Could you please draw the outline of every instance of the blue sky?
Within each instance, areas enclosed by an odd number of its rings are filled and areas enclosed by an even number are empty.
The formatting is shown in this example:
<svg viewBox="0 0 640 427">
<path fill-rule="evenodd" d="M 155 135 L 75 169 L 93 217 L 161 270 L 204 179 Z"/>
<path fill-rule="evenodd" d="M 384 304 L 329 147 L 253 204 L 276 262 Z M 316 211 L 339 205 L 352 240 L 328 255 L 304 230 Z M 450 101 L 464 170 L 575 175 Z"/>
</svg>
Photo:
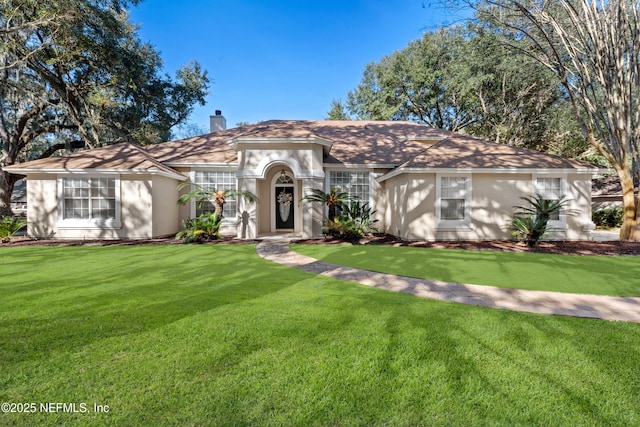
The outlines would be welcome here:
<svg viewBox="0 0 640 427">
<path fill-rule="evenodd" d="M 345 99 L 348 92 L 356 87 L 367 64 L 406 46 L 408 42 L 421 36 L 424 32 L 455 22 L 460 16 L 443 9 L 438 1 L 401 0 L 327 0 L 323 1 L 285 0 L 262 1 L 253 0 L 147 0 L 131 10 L 131 20 L 140 25 L 141 40 L 151 43 L 161 54 L 166 71 L 173 76 L 177 68 L 196 59 L 209 73 L 212 83 L 206 106 L 197 107 L 189 121 L 208 130 L 208 116 L 221 109 L 230 128 L 240 121 L 252 123 L 272 119 L 324 119 L 333 99 Z"/>
</svg>

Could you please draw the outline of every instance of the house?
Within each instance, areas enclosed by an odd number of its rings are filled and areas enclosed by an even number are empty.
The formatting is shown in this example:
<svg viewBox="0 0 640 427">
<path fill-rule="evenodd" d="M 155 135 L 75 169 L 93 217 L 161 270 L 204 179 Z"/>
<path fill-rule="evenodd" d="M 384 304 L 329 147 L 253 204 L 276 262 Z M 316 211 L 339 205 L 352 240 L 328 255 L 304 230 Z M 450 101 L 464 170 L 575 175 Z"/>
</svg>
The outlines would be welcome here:
<svg viewBox="0 0 640 427">
<path fill-rule="evenodd" d="M 329 190 L 336 187 L 368 202 L 377 209 L 378 230 L 407 239 L 446 240 L 476 240 L 511 239 L 508 227 L 515 205 L 522 205 L 520 197 L 540 193 L 551 200 L 568 194 L 573 215 L 559 215 L 550 224 L 556 239 L 589 239 L 593 224 L 591 220 L 591 177 L 598 171 L 591 164 L 525 149 L 498 144 L 409 122 L 387 121 L 329 121 L 273 120 L 226 130 L 223 116 L 217 111 L 212 120 L 212 133 L 200 136 L 143 147 L 125 143 L 5 167 L 9 172 L 27 177 L 28 234 L 34 237 L 77 238 L 145 238 L 175 234 L 180 229 L 182 220 L 195 216 L 211 206 L 178 205 L 178 185 L 187 180 L 218 189 L 240 189 L 250 191 L 259 197 L 259 203 L 250 204 L 241 199 L 228 201 L 225 206 L 222 232 L 244 238 L 287 232 L 306 238 L 321 236 L 325 208 L 301 200 L 309 189 Z M 279 215 L 278 197 L 281 193 L 293 198 L 287 219 Z"/>
<path fill-rule="evenodd" d="M 616 175 L 605 176 L 597 177 L 592 180 L 592 211 L 607 209 L 623 208 L 623 199 L 622 188 L 619 177 Z M 635 193 L 637 197 L 638 182 L 634 182 Z"/>
</svg>

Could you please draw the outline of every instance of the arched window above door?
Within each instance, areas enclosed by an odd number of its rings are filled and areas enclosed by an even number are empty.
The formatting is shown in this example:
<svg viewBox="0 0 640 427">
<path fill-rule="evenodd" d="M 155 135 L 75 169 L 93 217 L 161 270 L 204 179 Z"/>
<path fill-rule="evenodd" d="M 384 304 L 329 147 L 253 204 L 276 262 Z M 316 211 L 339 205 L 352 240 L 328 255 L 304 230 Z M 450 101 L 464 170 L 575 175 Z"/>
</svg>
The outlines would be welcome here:
<svg viewBox="0 0 640 427">
<path fill-rule="evenodd" d="M 278 178 L 276 182 L 276 184 L 294 184 L 293 178 L 285 173 L 283 172 Z"/>
</svg>

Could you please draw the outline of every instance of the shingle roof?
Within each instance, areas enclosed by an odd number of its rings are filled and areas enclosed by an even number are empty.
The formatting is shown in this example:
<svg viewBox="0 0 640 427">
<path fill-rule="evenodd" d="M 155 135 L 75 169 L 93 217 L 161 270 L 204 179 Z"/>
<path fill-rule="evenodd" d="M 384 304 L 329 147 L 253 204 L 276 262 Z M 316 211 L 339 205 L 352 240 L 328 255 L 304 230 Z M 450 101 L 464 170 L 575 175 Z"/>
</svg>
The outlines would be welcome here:
<svg viewBox="0 0 640 427">
<path fill-rule="evenodd" d="M 9 168 L 16 173 L 26 169 L 120 169 L 155 170 L 175 174 L 179 173 L 170 167 L 182 164 L 236 164 L 238 155 L 231 142 L 248 138 L 266 138 L 274 140 L 292 138 L 313 138 L 328 141 L 331 146 L 323 162 L 331 164 L 352 164 L 399 166 L 399 170 L 425 168 L 537 168 L 554 169 L 593 168 L 591 164 L 562 157 L 485 141 L 469 136 L 433 128 L 410 122 L 388 121 L 333 121 L 273 120 L 175 141 L 139 148 L 127 143 L 20 164 Z"/>
<path fill-rule="evenodd" d="M 228 142 L 235 138 L 271 138 L 275 139 L 298 138 L 319 138 L 333 143 L 329 156 L 324 161 L 328 163 L 361 164 L 401 164 L 421 152 L 426 145 L 411 139 L 416 137 L 421 138 L 440 138 L 444 136 L 443 131 L 410 122 L 388 121 L 319 121 L 297 120 L 273 120 L 177 141 L 168 142 L 148 147 L 148 152 L 162 162 L 181 163 L 231 163 L 237 160 L 237 153 Z"/>
<path fill-rule="evenodd" d="M 596 166 L 586 162 L 532 150 L 495 143 L 462 134 L 450 133 L 449 137 L 425 149 L 419 154 L 401 166 L 400 169 L 424 168 L 442 168 L 497 169 L 505 169 L 518 168 L 537 169 L 541 168 L 548 169 L 595 169 Z"/>
<path fill-rule="evenodd" d="M 142 171 L 158 172 L 174 176 L 181 176 L 179 172 L 161 163 L 141 148 L 129 143 L 121 143 L 114 145 L 60 156 L 41 159 L 6 167 L 4 169 L 16 174 L 34 170 L 58 170 L 65 171 L 95 169 L 99 170 Z"/>
<path fill-rule="evenodd" d="M 146 147 L 147 152 L 160 162 L 165 163 L 235 163 L 237 160 L 237 153 L 230 144 L 226 143 L 231 139 L 237 135 L 238 131 L 244 128 L 233 128 L 235 129 L 226 130 L 180 140 L 166 142 Z"/>
<path fill-rule="evenodd" d="M 592 180 L 592 196 L 622 196 L 622 188 L 620 180 L 617 175 L 596 178 Z M 634 179 L 634 188 L 638 189 L 638 180 Z"/>
</svg>

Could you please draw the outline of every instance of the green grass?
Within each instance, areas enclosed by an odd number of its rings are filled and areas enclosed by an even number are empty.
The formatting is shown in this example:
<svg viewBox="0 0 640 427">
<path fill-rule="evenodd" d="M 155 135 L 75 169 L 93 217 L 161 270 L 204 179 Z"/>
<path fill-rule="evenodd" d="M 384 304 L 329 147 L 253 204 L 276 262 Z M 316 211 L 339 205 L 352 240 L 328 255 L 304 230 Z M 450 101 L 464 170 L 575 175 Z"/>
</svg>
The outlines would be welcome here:
<svg viewBox="0 0 640 427">
<path fill-rule="evenodd" d="M 296 252 L 328 262 L 370 270 L 412 277 L 463 283 L 522 289 L 618 296 L 640 296 L 640 258 L 627 256 L 585 256 L 442 249 L 369 245 L 291 245 Z"/>
<path fill-rule="evenodd" d="M 255 246 L 170 245 L 166 246 L 0 248 L 0 402 L 58 402 L 109 405 L 109 413 L 0 413 L 0 425 L 179 425 L 394 425 L 461 425 L 590 425 L 636 426 L 640 424 L 640 325 L 526 314 L 428 300 L 343 282 L 274 264 L 256 257 Z"/>
</svg>

